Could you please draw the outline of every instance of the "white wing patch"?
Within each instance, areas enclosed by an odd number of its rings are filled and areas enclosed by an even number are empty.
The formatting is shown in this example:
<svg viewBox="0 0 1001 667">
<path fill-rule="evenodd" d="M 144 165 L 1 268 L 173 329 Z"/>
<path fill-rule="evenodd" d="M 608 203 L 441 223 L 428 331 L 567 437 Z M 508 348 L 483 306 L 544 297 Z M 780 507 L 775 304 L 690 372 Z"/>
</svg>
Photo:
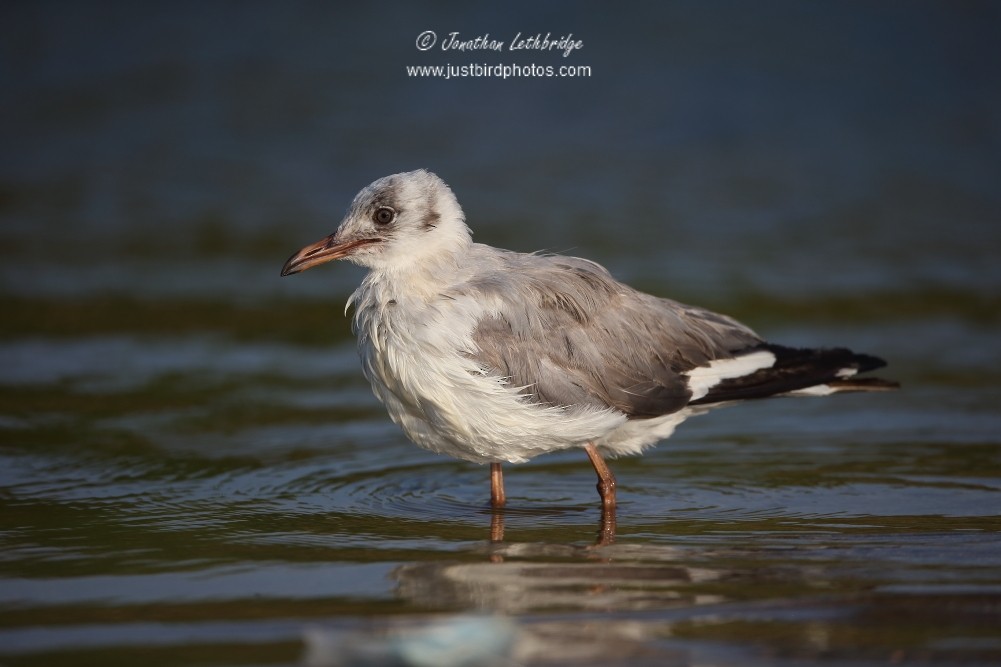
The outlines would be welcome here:
<svg viewBox="0 0 1001 667">
<path fill-rule="evenodd" d="M 713 360 L 708 365 L 695 368 L 687 372 L 688 386 L 692 394 L 691 401 L 697 400 L 707 395 L 711 389 L 724 380 L 737 378 L 752 374 L 759 370 L 772 367 L 776 360 L 775 354 L 766 350 L 761 350 L 749 354 L 731 358 Z"/>
</svg>

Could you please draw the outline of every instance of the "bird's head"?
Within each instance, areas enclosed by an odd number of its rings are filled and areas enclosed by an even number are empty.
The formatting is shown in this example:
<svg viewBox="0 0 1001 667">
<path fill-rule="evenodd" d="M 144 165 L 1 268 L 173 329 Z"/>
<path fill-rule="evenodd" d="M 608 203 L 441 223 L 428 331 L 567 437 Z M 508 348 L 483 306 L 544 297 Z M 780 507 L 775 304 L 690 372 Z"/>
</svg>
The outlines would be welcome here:
<svg viewBox="0 0 1001 667">
<path fill-rule="evenodd" d="M 387 176 L 375 181 L 357 194 L 335 233 L 300 250 L 291 256 L 282 268 L 281 276 L 290 275 L 329 261 L 342 258 L 373 269 L 401 269 L 432 256 L 456 252 L 470 244 L 470 231 L 465 224 L 463 212 L 449 186 L 435 174 L 424 169 Z"/>
</svg>

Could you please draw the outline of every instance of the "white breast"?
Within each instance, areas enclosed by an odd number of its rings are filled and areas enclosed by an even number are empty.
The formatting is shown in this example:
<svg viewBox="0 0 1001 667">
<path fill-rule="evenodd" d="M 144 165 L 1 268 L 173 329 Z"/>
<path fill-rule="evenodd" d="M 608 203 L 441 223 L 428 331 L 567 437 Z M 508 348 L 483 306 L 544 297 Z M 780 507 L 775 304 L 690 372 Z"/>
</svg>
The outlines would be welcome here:
<svg viewBox="0 0 1001 667">
<path fill-rule="evenodd" d="M 473 298 L 404 298 L 384 280 L 366 279 L 348 302 L 356 307 L 354 322 L 364 373 L 392 418 L 415 443 L 429 450 L 474 462 L 522 462 L 546 452 L 578 446 L 601 437 L 625 422 L 625 416 L 616 411 L 536 405 L 503 378 L 489 374 L 468 356 L 475 348 L 471 335 L 479 318 L 489 311 L 490 304 L 477 303 Z"/>
</svg>

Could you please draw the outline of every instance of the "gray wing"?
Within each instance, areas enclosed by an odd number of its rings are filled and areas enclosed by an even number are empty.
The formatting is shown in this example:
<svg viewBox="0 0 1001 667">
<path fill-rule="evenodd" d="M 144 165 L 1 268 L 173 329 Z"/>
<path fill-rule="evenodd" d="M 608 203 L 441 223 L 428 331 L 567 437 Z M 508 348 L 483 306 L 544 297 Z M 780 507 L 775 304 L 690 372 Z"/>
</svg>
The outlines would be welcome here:
<svg viewBox="0 0 1001 667">
<path fill-rule="evenodd" d="M 760 344 L 761 340 L 749 329 L 727 317 L 645 294 L 615 281 L 602 266 L 579 258 L 504 253 L 497 258 L 501 266 L 470 281 L 464 288 L 502 303 L 497 313 L 481 320 L 472 336 L 478 349 L 472 355 L 486 370 L 501 375 L 543 404 L 576 406 L 613 407 L 636 419 L 668 414 L 684 407 L 692 397 L 683 372 Z"/>
</svg>

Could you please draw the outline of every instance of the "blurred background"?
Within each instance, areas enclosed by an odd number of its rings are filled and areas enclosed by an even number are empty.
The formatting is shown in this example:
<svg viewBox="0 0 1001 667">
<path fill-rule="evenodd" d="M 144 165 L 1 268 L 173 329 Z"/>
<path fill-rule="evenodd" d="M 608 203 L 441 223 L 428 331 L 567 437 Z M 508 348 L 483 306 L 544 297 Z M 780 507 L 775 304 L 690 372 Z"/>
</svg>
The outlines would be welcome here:
<svg viewBox="0 0 1001 667">
<path fill-rule="evenodd" d="M 154 664 L 352 664 L 351 637 L 390 637 L 399 618 L 414 624 L 442 612 L 503 612 L 520 625 L 489 628 L 521 663 L 606 664 L 650 654 L 652 663 L 770 664 L 771 657 L 1001 659 L 1001 443 L 1001 348 L 1001 76 L 996 65 L 1001 9 L 992 2 L 802 2 L 518 3 L 476 8 L 450 2 L 347 7 L 331 2 L 38 2 L 6 2 L 0 10 L 0 661 L 10 665 L 150 662 Z M 333 231 L 355 192 L 379 176 L 422 167 L 437 172 L 456 191 L 477 241 L 523 251 L 546 250 L 592 257 L 638 288 L 733 314 L 777 342 L 847 346 L 886 357 L 905 391 L 879 396 L 741 406 L 693 422 L 645 458 L 616 462 L 622 496 L 618 552 L 584 571 L 536 597 L 516 563 L 591 567 L 596 513 L 592 475 L 581 457 L 569 452 L 509 471 L 508 541 L 490 545 L 486 470 L 433 456 L 407 443 L 378 406 L 361 376 L 343 304 L 363 273 L 341 264 L 281 280 L 277 273 L 291 252 Z M 408 77 L 407 66 L 469 65 L 589 66 L 590 75 L 562 78 Z M 516 34 L 581 40 L 575 51 L 442 51 L 450 32 L 511 43 Z M 585 621 L 609 628 L 608 655 L 545 643 Z M 659 595 L 594 598 L 593 579 L 611 576 L 609 591 L 659 589 Z M 766 619 L 738 608 L 720 622 L 720 606 L 747 601 L 779 605 Z M 302 632 L 312 622 L 335 632 L 304 655 Z M 440 41 L 425 52 L 415 42 L 426 29 Z M 456 575 L 456 563 L 496 569 Z"/>
</svg>

